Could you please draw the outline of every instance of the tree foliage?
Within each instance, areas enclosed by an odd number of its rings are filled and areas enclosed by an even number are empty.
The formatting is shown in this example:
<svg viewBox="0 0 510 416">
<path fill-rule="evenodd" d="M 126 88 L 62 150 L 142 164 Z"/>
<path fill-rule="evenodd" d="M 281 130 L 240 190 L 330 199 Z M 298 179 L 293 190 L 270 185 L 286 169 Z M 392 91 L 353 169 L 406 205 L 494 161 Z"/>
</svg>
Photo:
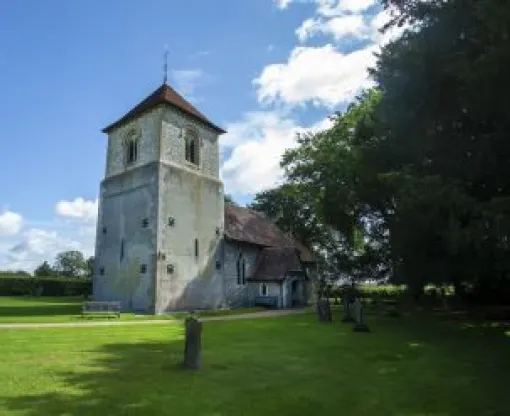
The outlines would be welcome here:
<svg viewBox="0 0 510 416">
<path fill-rule="evenodd" d="M 258 195 L 253 205 L 266 212 L 285 229 L 296 233 L 307 242 L 318 242 L 316 230 L 334 230 L 327 236 L 338 235 L 330 260 L 354 277 L 377 277 L 389 273 L 395 281 L 405 283 L 418 296 L 426 283 L 453 284 L 460 294 L 467 288 L 479 294 L 501 295 L 502 300 L 510 300 L 509 284 L 510 184 L 510 151 L 507 91 L 510 84 L 510 3 L 502 1 L 476 0 L 386 0 L 385 5 L 393 11 L 394 18 L 387 27 L 398 25 L 407 27 L 402 36 L 383 48 L 371 73 L 377 86 L 363 93 L 344 111 L 333 116 L 333 126 L 326 131 L 299 136 L 297 147 L 286 152 L 282 161 L 286 176 L 286 185 Z"/>
</svg>

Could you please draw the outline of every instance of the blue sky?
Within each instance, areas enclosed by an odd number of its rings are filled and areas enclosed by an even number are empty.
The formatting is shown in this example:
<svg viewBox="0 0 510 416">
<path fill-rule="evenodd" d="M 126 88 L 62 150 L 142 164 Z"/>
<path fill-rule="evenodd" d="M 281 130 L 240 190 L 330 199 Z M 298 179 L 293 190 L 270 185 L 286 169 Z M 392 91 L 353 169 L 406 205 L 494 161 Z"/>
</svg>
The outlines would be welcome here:
<svg viewBox="0 0 510 416">
<path fill-rule="evenodd" d="M 0 170 L 0 269 L 31 269 L 45 259 L 52 261 L 58 251 L 75 248 L 92 255 L 99 183 L 104 173 L 106 137 L 100 130 L 119 117 L 161 84 L 163 76 L 163 56 L 166 45 L 169 51 L 169 83 L 182 93 L 213 121 L 229 131 L 221 140 L 222 167 L 221 174 L 227 191 L 240 203 L 249 202 L 255 192 L 274 186 L 282 176 L 277 164 L 284 149 L 295 145 L 295 132 L 327 127 L 326 115 L 344 107 L 360 89 L 369 85 L 365 70 L 373 61 L 372 52 L 387 39 L 375 30 L 387 17 L 375 0 L 189 0 L 185 2 L 157 0 L 132 1 L 118 0 L 48 0 L 41 2 L 22 0 L 4 0 L 0 6 L 0 140 L 4 154 Z"/>
</svg>

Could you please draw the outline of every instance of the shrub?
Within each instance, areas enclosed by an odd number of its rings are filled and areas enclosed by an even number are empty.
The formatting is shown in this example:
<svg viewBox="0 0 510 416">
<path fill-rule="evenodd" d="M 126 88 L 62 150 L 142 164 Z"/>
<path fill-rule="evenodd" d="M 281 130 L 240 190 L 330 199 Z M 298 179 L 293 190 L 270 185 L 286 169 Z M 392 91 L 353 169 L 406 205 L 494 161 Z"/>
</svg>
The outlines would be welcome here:
<svg viewBox="0 0 510 416">
<path fill-rule="evenodd" d="M 87 296 L 92 293 L 92 281 L 89 279 L 76 279 L 57 277 L 50 277 L 46 278 L 42 277 L 31 278 L 21 277 L 4 277 L 0 279 L 0 295 L 7 296 L 23 296 L 27 295 L 32 296 Z"/>
</svg>

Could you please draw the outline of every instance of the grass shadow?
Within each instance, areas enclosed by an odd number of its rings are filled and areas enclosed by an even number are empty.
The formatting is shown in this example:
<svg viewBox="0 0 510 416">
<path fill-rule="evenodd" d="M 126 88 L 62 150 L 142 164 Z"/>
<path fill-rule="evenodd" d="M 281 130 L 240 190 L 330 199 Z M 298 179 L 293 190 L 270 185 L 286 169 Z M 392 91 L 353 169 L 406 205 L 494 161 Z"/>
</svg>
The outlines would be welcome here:
<svg viewBox="0 0 510 416">
<path fill-rule="evenodd" d="M 14 391 L 0 395 L 0 409 L 30 416 L 66 414 L 71 415 L 123 414 L 150 415 L 208 415 L 212 416 L 273 414 L 286 415 L 328 415 L 342 413 L 353 415 L 446 415 L 457 416 L 506 414 L 506 388 L 509 368 L 505 349 L 490 341 L 480 342 L 460 330 L 450 331 L 419 320 L 370 317 L 372 326 L 377 330 L 368 337 L 337 321 L 327 325 L 317 323 L 314 314 L 270 319 L 204 323 L 203 369 L 197 373 L 180 369 L 183 351 L 182 326 L 60 330 L 52 332 L 52 337 L 39 343 L 40 358 L 34 364 L 31 385 L 52 381 L 54 385 L 36 392 Z M 23 342 L 20 333 L 12 332 L 13 341 Z M 25 355 L 15 355 L 14 348 L 12 353 L 21 363 Z"/>
</svg>

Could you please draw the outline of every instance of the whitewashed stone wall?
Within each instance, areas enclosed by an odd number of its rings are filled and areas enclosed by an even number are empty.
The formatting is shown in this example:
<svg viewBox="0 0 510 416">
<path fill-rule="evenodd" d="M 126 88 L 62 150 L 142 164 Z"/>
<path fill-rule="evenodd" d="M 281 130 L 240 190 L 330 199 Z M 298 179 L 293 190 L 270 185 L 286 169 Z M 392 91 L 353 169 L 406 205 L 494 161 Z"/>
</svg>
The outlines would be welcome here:
<svg viewBox="0 0 510 416">
<path fill-rule="evenodd" d="M 240 249 L 245 260 L 246 268 L 246 278 L 252 276 L 255 271 L 256 262 L 261 248 L 249 244 L 230 242 L 225 243 L 223 277 L 225 281 L 227 304 L 231 307 L 247 307 L 252 305 L 253 301 L 252 287 L 250 283 L 242 284 L 238 284 L 236 260 Z"/>
<path fill-rule="evenodd" d="M 224 211 L 223 184 L 218 180 L 207 177 L 178 165 L 161 163 L 159 181 L 159 209 L 158 250 L 164 253 L 166 261 L 159 266 L 157 275 L 158 283 L 157 311 L 162 312 L 167 310 L 216 308 L 224 305 L 225 293 L 221 271 L 216 268 L 216 261 L 221 259 Z M 199 256 L 195 257 L 195 240 L 198 240 Z M 168 264 L 175 266 L 172 274 L 167 273 Z M 169 218 L 174 219 L 174 225 L 169 225 Z"/>
<path fill-rule="evenodd" d="M 105 177 L 109 177 L 139 167 L 143 165 L 157 160 L 159 152 L 158 143 L 158 138 L 160 133 L 162 112 L 162 108 L 159 107 L 145 113 L 126 124 L 119 127 L 109 134 L 107 152 L 107 159 Z M 125 151 L 124 140 L 131 131 L 138 132 L 140 139 L 136 163 L 126 166 L 125 161 L 126 149 Z"/>
<path fill-rule="evenodd" d="M 157 214 L 157 163 L 151 163 L 139 169 L 129 171 L 104 180 L 101 185 L 100 202 L 96 241 L 96 253 L 93 288 L 93 296 L 95 300 L 112 300 L 121 301 L 124 310 L 153 311 L 155 259 Z M 145 218 L 149 225 L 145 228 L 142 223 Z M 142 263 L 147 268 L 144 274 L 141 270 Z M 100 274 L 100 268 L 104 268 L 104 275 Z M 123 243 L 123 255 L 121 258 L 121 247 Z"/>
<path fill-rule="evenodd" d="M 193 169 L 197 169 L 194 165 L 185 161 L 185 149 L 184 132 L 187 127 L 192 127 L 198 134 L 200 141 L 200 153 L 198 171 L 207 176 L 215 178 L 219 178 L 219 157 L 218 134 L 210 128 L 196 121 L 183 113 L 168 107 L 165 107 L 162 114 L 161 147 L 161 152 L 160 159 L 164 162 L 172 162 Z"/>
</svg>

